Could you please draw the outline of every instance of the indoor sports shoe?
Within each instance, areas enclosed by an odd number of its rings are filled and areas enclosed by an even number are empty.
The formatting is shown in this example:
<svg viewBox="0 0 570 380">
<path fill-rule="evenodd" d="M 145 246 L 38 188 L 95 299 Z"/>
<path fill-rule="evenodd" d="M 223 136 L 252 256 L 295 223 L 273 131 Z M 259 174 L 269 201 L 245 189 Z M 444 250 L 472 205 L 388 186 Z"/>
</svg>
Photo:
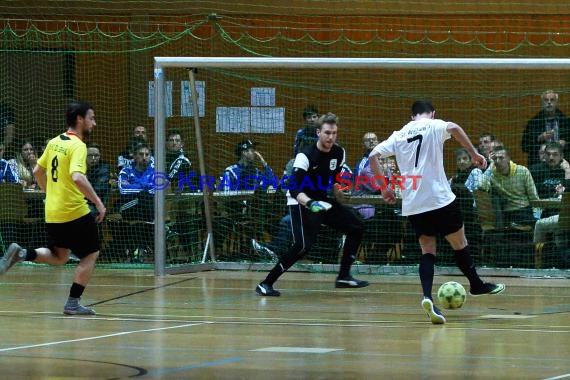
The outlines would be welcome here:
<svg viewBox="0 0 570 380">
<path fill-rule="evenodd" d="M 447 321 L 443 315 L 440 310 L 436 307 L 434 305 L 432 300 L 426 297 L 425 296 L 421 303 L 421 305 L 433 324 L 443 324 Z"/>
<path fill-rule="evenodd" d="M 259 295 L 264 296 L 269 296 L 276 297 L 280 296 L 280 292 L 276 290 L 270 285 L 262 282 L 263 283 L 258 284 L 256 288 L 256 291 Z"/>
<path fill-rule="evenodd" d="M 6 273 L 11 267 L 17 263 L 25 260 L 26 255 L 26 251 L 16 243 L 12 243 L 8 248 L 5 254 L 1 260 L 0 258 L 0 274 Z"/>
<path fill-rule="evenodd" d="M 470 290 L 470 295 L 475 296 L 483 295 L 488 294 L 496 294 L 500 293 L 504 291 L 506 287 L 504 284 L 483 283 L 482 287 L 472 288 Z"/>
<path fill-rule="evenodd" d="M 360 280 L 356 279 L 351 276 L 350 276 L 343 278 L 337 277 L 336 281 L 335 282 L 335 287 L 338 288 L 360 288 L 365 287 L 369 285 L 369 282 L 364 280 Z"/>
<path fill-rule="evenodd" d="M 66 315 L 94 315 L 96 314 L 94 309 L 84 306 L 79 303 L 80 298 L 75 298 L 69 297 L 67 302 L 64 308 L 63 313 Z"/>
<path fill-rule="evenodd" d="M 269 257 L 272 260 L 276 262 L 278 261 L 278 258 L 276 254 L 270 249 L 266 246 L 260 243 L 254 239 L 251 240 L 251 241 L 253 249 L 260 255 Z"/>
</svg>

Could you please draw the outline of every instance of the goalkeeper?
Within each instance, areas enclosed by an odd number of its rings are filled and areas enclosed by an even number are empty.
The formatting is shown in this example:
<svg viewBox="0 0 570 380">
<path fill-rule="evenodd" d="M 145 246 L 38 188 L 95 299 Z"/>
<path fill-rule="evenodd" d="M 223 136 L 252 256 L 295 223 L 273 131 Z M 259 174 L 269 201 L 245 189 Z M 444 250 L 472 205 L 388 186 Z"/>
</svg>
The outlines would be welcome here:
<svg viewBox="0 0 570 380">
<path fill-rule="evenodd" d="M 337 118 L 332 112 L 319 117 L 316 125 L 318 138 L 317 142 L 305 148 L 296 156 L 293 168 L 293 180 L 288 184 L 287 203 L 291 218 L 293 237 L 293 244 L 267 276 L 256 288 L 256 292 L 262 296 L 279 296 L 280 292 L 273 289 L 273 285 L 282 274 L 286 271 L 296 262 L 308 253 L 318 234 L 321 224 L 327 225 L 341 232 L 346 235 L 340 266 L 340 271 L 335 283 L 336 288 L 360 288 L 370 285 L 367 281 L 357 280 L 350 275 L 350 268 L 355 259 L 363 235 L 363 225 L 352 209 L 341 204 L 336 200 L 327 198 L 327 192 L 332 186 L 336 197 L 340 197 L 340 191 L 333 186 L 338 180 L 338 176 L 345 162 L 345 150 L 335 143 L 337 138 Z"/>
</svg>

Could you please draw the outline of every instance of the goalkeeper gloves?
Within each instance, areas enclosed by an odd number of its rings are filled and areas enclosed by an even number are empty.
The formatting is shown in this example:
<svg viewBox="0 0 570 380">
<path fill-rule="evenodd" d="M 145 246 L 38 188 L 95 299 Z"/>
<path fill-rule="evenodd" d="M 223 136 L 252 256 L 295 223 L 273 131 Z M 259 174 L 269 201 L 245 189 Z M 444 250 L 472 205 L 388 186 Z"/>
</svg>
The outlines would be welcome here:
<svg viewBox="0 0 570 380">
<path fill-rule="evenodd" d="M 306 207 L 311 211 L 315 213 L 331 210 L 329 209 L 333 208 L 331 204 L 327 202 L 314 200 L 311 200 L 307 202 Z"/>
</svg>

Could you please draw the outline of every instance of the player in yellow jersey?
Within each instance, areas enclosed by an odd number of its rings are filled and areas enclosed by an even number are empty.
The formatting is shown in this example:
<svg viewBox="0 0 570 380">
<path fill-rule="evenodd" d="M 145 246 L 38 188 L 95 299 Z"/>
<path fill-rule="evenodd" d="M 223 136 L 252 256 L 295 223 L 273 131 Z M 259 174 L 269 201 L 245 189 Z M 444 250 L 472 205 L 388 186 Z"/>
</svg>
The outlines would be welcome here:
<svg viewBox="0 0 570 380">
<path fill-rule="evenodd" d="M 105 218 L 106 208 L 86 178 L 86 162 L 87 150 L 83 140 L 87 138 L 96 125 L 93 108 L 86 102 L 73 102 L 67 107 L 66 118 L 68 130 L 49 141 L 45 150 L 34 169 L 34 175 L 41 189 L 46 193 L 45 210 L 46 227 L 50 241 L 46 247 L 37 249 L 22 247 L 15 243 L 11 244 L 0 262 L 0 274 L 4 273 L 15 264 L 23 260 L 54 265 L 62 265 L 67 263 L 71 250 L 80 259 L 63 313 L 69 315 L 95 315 L 94 310 L 79 303 L 80 298 L 92 274 L 100 250 L 100 242 L 96 223 L 100 223 Z M 96 206 L 98 213 L 96 217 L 91 216 L 85 197 Z"/>
</svg>

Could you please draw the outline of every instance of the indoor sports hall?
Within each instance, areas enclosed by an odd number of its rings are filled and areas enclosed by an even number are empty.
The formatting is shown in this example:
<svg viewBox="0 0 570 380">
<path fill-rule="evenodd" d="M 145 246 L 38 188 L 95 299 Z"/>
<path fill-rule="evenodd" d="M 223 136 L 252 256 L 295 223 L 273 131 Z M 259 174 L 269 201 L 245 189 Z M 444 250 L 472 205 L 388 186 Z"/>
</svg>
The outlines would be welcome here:
<svg viewBox="0 0 570 380">
<path fill-rule="evenodd" d="M 0 379 L 360 379 L 570 379 L 570 153 L 566 146 L 570 139 L 570 7 L 557 1 L 482 2 L 333 0 L 255 1 L 108 1 L 70 2 L 5 0 L 0 9 L 0 248 L 0 319 Z M 45 207 L 50 202 L 36 171 L 54 145 L 50 141 L 68 136 L 65 117 L 68 104 L 80 100 L 91 104 L 96 124 L 85 139 L 85 175 L 107 209 L 104 220 L 96 226 L 100 249 L 94 273 L 80 299 L 93 315 L 64 315 L 64 304 L 83 258 L 73 252 L 65 265 L 51 266 L 30 261 L 25 250 L 21 260 L 8 259 L 13 241 L 28 249 L 49 246 Z M 475 151 L 464 150 L 457 139 L 442 135 L 443 157 L 430 163 L 445 170 L 445 189 L 432 192 L 434 199 L 447 190 L 460 210 L 469 253 L 482 280 L 507 286 L 500 294 L 472 296 L 469 281 L 458 267 L 456 250 L 438 235 L 432 303 L 445 315 L 443 324 L 424 308 L 420 276 L 425 276 L 416 230 L 404 209 L 412 192 L 435 186 L 436 177 L 410 175 L 401 156 L 377 158 L 382 175 L 375 175 L 369 160 L 375 147 L 412 120 L 411 105 L 421 99 L 435 106 L 434 118 L 460 125 Z M 318 233 L 308 252 L 301 252 L 290 269 L 285 271 L 296 231 L 295 206 L 306 215 L 326 215 L 331 205 L 349 210 L 349 219 L 316 222 Z M 322 116 L 337 115 L 335 148 L 344 154 L 320 170 L 317 182 L 308 181 L 313 154 L 323 146 Z M 322 193 L 324 198 L 298 207 L 295 185 L 301 184 L 308 194 Z M 284 272 L 273 285 L 279 297 L 258 288 L 280 265 Z M 456 281 L 465 289 L 449 296 L 439 296 L 440 285 Z M 57 160 L 45 168 L 49 181 L 58 182 Z M 420 156 L 422 134 L 412 137 L 412 155 Z M 340 275 L 349 256 L 352 278 Z M 99 211 L 91 202 L 89 211 L 95 218 Z M 355 217 L 359 233 L 348 229 Z M 450 310 L 451 297 L 462 305 Z M 475 154 L 486 164 L 475 164 Z"/>
</svg>

